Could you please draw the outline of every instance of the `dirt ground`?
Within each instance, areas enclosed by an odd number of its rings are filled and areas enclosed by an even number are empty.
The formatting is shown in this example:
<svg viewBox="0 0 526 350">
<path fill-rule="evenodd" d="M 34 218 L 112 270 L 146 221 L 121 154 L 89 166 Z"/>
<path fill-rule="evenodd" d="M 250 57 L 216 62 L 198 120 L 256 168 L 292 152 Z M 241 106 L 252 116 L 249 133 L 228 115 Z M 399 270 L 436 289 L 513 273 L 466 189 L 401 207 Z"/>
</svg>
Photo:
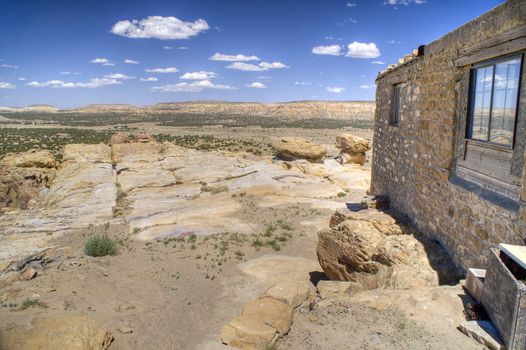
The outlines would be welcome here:
<svg viewBox="0 0 526 350">
<path fill-rule="evenodd" d="M 39 271 L 37 277 L 29 281 L 22 281 L 0 288 L 0 329 L 15 324 L 26 324 L 35 317 L 52 317 L 64 314 L 77 314 L 89 316 L 111 331 L 115 339 L 109 349 L 167 349 L 194 350 L 197 345 L 209 340 L 218 341 L 221 328 L 240 313 L 244 303 L 255 298 L 261 292 L 262 284 L 240 271 L 240 264 L 267 255 L 301 257 L 316 261 L 317 230 L 326 226 L 333 211 L 313 209 L 306 205 L 294 205 L 266 208 L 258 206 L 258 198 L 247 196 L 241 199 L 244 208 L 239 215 L 250 219 L 261 228 L 262 237 L 279 241 L 279 245 L 259 247 L 255 237 L 231 232 L 210 236 L 190 236 L 162 241 L 147 242 L 134 240 L 127 226 L 116 223 L 91 227 L 57 238 L 55 243 L 60 247 L 61 258 Z M 443 286 L 427 292 L 365 292 L 355 301 L 334 302 L 329 305 L 311 307 L 304 305 L 297 310 L 291 332 L 275 345 L 276 349 L 322 350 L 341 349 L 483 349 L 479 344 L 461 334 L 456 328 L 462 319 L 462 302 L 466 296 L 460 286 Z M 340 130 L 245 129 L 241 131 L 234 128 L 161 128 L 150 124 L 139 126 L 142 132 L 175 134 L 206 133 L 219 137 L 270 139 L 281 136 L 300 136 L 330 145 Z M 119 252 L 114 256 L 92 258 L 83 253 L 83 247 L 87 236 L 105 233 L 118 242 Z M 357 203 L 365 195 L 364 191 L 349 192 L 339 201 Z M 40 302 L 24 310 L 20 306 L 26 298 L 37 298 Z M 354 134 L 371 139 L 371 131 L 357 130 Z M 119 330 L 123 325 L 134 330 L 129 334 L 122 334 Z M 313 271 L 316 278 L 324 278 L 321 271 Z M 431 307 L 433 312 L 425 311 Z"/>
</svg>

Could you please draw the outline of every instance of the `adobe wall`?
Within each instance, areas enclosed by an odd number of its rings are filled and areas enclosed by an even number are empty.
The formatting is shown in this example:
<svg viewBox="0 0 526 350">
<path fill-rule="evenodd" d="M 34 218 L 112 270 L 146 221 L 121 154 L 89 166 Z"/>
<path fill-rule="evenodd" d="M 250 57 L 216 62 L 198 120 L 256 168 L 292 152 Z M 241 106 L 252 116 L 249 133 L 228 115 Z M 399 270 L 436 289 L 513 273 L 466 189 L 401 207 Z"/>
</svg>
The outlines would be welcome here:
<svg viewBox="0 0 526 350">
<path fill-rule="evenodd" d="M 524 25 L 526 16 L 526 1 L 511 0 L 426 46 L 424 55 L 412 59 L 396 68 L 380 74 L 377 79 L 375 126 L 371 193 L 387 195 L 391 198 L 391 206 L 416 224 L 423 232 L 436 239 L 450 252 L 455 262 L 462 267 L 484 267 L 491 248 L 501 242 L 523 244 L 526 237 L 526 173 L 523 179 L 523 201 L 517 201 L 517 206 L 511 209 L 484 198 L 482 190 L 451 179 L 455 169 L 456 141 L 460 120 L 464 122 L 468 104 L 463 102 L 467 97 L 470 66 L 456 67 L 455 62 L 461 49 L 490 39 L 499 34 Z M 406 82 L 399 127 L 390 126 L 390 113 L 393 83 Z M 526 69 L 523 70 L 520 113 L 524 113 L 526 106 Z"/>
</svg>

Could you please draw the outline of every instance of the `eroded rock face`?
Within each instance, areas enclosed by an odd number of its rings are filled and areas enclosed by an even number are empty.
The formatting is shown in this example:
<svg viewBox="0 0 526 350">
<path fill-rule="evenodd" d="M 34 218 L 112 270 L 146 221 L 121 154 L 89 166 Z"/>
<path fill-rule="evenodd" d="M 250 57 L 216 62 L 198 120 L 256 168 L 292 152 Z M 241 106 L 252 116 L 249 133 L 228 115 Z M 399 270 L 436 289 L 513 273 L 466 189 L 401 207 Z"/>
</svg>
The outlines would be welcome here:
<svg viewBox="0 0 526 350">
<path fill-rule="evenodd" d="M 0 330 L 0 348 L 5 349 L 31 350 L 38 349 L 57 349 L 80 350 L 104 350 L 108 349 L 113 339 L 111 333 L 91 318 L 80 316 L 63 316 L 52 319 L 34 319 L 29 329 L 19 327 L 15 327 L 8 329 Z"/>
<path fill-rule="evenodd" d="M 222 329 L 221 334 L 221 338 L 222 342 L 231 346 L 245 350 L 266 350 L 274 343 L 277 338 L 277 334 L 275 329 L 253 319 L 241 316 L 233 320 Z"/>
<path fill-rule="evenodd" d="M 55 163 L 55 159 L 51 151 L 45 150 L 30 150 L 26 152 L 7 154 L 0 162 L 0 208 L 8 207 L 13 208 L 27 209 L 31 200 L 39 195 L 40 191 L 43 187 L 49 186 L 56 174 Z"/>
<path fill-rule="evenodd" d="M 305 159 L 310 161 L 317 162 L 321 160 L 325 156 L 327 152 L 326 147 L 318 144 L 313 143 L 305 139 L 298 137 L 285 137 L 274 143 L 274 146 L 278 152 L 278 155 L 284 159 L 290 160 L 295 159 Z"/>
<path fill-rule="evenodd" d="M 395 222 L 383 213 L 371 209 L 363 212 L 353 213 L 338 212 L 332 219 L 331 228 L 318 231 L 319 240 L 317 250 L 318 259 L 324 271 L 333 280 L 360 282 L 365 289 L 383 288 L 396 289 L 409 289 L 426 287 L 451 282 L 455 279 L 455 269 L 451 264 L 447 255 L 437 243 L 411 233 L 408 228 Z"/>
</svg>

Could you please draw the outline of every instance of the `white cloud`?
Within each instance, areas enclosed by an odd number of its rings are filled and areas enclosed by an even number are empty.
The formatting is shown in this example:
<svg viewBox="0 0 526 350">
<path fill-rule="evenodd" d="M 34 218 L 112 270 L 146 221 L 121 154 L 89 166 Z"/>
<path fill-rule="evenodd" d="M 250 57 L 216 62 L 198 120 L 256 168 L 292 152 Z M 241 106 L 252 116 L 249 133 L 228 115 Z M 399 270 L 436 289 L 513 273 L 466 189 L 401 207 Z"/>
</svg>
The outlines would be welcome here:
<svg viewBox="0 0 526 350">
<path fill-rule="evenodd" d="M 188 72 L 180 76 L 180 79 L 187 80 L 207 80 L 218 77 L 217 76 L 217 74 L 213 72 L 205 71 L 200 71 L 196 72 Z"/>
<path fill-rule="evenodd" d="M 383 3 L 386 4 L 394 6 L 401 5 L 407 6 L 413 3 L 418 5 L 426 3 L 426 1 L 424 0 L 387 0 Z"/>
<path fill-rule="evenodd" d="M 79 75 L 83 73 L 79 72 L 76 72 L 65 71 L 58 73 L 61 75 Z"/>
<path fill-rule="evenodd" d="M 246 85 L 246 87 L 259 89 L 263 89 L 268 88 L 263 83 L 259 82 L 253 82 L 253 83 Z"/>
<path fill-rule="evenodd" d="M 330 45 L 328 46 L 317 46 L 312 48 L 312 52 L 313 54 L 324 55 L 332 55 L 337 56 L 341 55 L 341 46 L 339 45 Z"/>
<path fill-rule="evenodd" d="M 257 65 L 243 62 L 235 62 L 225 67 L 225 68 L 246 71 L 267 71 L 273 69 L 279 69 L 288 68 L 290 67 L 280 62 L 261 62 L 261 63 Z"/>
<path fill-rule="evenodd" d="M 381 61 L 373 61 L 370 63 L 374 64 L 383 65 L 387 64 L 385 62 Z"/>
<path fill-rule="evenodd" d="M 171 92 L 199 92 L 205 89 L 231 90 L 233 90 L 237 88 L 227 85 L 215 84 L 208 80 L 203 80 L 201 81 L 195 81 L 191 83 L 184 82 L 175 84 L 170 84 L 162 86 L 152 87 L 151 89 L 152 91 Z"/>
<path fill-rule="evenodd" d="M 5 68 L 17 69 L 20 67 L 16 65 L 4 64 L 0 64 L 0 67 Z"/>
<path fill-rule="evenodd" d="M 224 61 L 237 62 L 254 61 L 258 61 L 261 59 L 258 57 L 253 55 L 251 56 L 246 56 L 242 54 L 233 55 L 229 55 L 218 53 L 216 53 L 208 59 L 215 61 Z"/>
<path fill-rule="evenodd" d="M 256 78 L 263 80 L 271 80 L 274 78 L 271 76 L 259 76 Z"/>
<path fill-rule="evenodd" d="M 161 68 L 147 69 L 144 71 L 151 73 L 175 73 L 179 71 L 177 68 L 173 67 L 168 67 L 166 68 Z"/>
<path fill-rule="evenodd" d="M 104 66 L 112 66 L 116 65 L 108 60 L 109 59 L 103 58 L 96 58 L 92 60 L 89 62 L 96 64 L 102 64 Z"/>
<path fill-rule="evenodd" d="M 331 93 L 340 93 L 344 91 L 346 89 L 342 87 L 326 87 L 326 90 Z"/>
<path fill-rule="evenodd" d="M 399 44 L 403 43 L 401 41 L 393 40 L 388 40 L 390 41 L 386 41 L 390 44 Z"/>
<path fill-rule="evenodd" d="M 294 81 L 294 85 L 304 86 L 308 85 L 312 85 L 312 83 L 310 82 L 300 82 L 296 81 L 295 83 Z"/>
<path fill-rule="evenodd" d="M 27 79 L 24 77 L 19 77 L 18 80 L 20 81 L 24 81 Z"/>
<path fill-rule="evenodd" d="M 118 73 L 114 73 L 116 74 L 105 75 L 104 78 L 112 79 L 116 79 L 125 80 L 133 79 L 136 78 L 132 76 L 128 76 L 124 74 Z"/>
<path fill-rule="evenodd" d="M 189 48 L 185 46 L 181 46 L 177 48 L 180 50 L 188 50 Z"/>
<path fill-rule="evenodd" d="M 348 45 L 348 51 L 346 55 L 347 57 L 367 59 L 370 58 L 375 58 L 380 56 L 380 52 L 375 43 L 374 42 L 368 43 L 361 43 L 356 41 Z"/>
<path fill-rule="evenodd" d="M 363 84 L 365 85 L 360 85 L 360 89 L 364 89 L 365 90 L 369 89 L 373 89 L 377 86 L 375 84 L 367 85 Z"/>
<path fill-rule="evenodd" d="M 126 64 L 139 64 L 140 62 L 133 60 L 129 59 L 125 59 L 124 62 Z"/>
<path fill-rule="evenodd" d="M 149 77 L 145 78 L 140 78 L 140 81 L 147 82 L 153 82 L 158 81 L 158 78 L 154 77 Z"/>
<path fill-rule="evenodd" d="M 163 46 L 163 49 L 166 50 L 172 50 L 175 49 L 171 46 Z"/>
<path fill-rule="evenodd" d="M 26 84 L 27 86 L 40 88 L 44 87 L 59 88 L 97 88 L 110 85 L 118 85 L 123 83 L 119 80 L 106 77 L 101 78 L 92 78 L 89 82 L 83 83 L 84 82 L 71 83 L 65 82 L 61 80 L 52 80 L 44 82 L 39 82 L 33 81 Z"/>
<path fill-rule="evenodd" d="M 348 2 L 346 5 L 348 7 L 352 7 L 350 8 L 355 7 L 358 5 L 355 3 Z"/>
<path fill-rule="evenodd" d="M 154 38 L 164 40 L 187 39 L 209 29 L 208 23 L 202 19 L 198 19 L 193 22 L 186 22 L 172 16 L 168 17 L 158 16 L 151 16 L 141 20 L 123 20 L 118 22 L 112 27 L 111 32 L 117 35 L 124 36 L 130 38 Z"/>
<path fill-rule="evenodd" d="M 15 85 L 7 82 L 1 82 L 0 80 L 0 89 L 15 89 L 16 87 Z"/>
</svg>

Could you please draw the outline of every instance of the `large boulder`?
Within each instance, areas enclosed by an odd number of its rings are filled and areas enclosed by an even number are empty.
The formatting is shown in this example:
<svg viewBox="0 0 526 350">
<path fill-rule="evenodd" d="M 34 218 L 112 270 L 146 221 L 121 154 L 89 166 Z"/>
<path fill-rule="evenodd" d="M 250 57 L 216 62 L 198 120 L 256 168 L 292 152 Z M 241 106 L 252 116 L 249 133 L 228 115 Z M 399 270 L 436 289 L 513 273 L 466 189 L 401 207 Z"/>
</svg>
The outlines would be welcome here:
<svg viewBox="0 0 526 350">
<path fill-rule="evenodd" d="M 52 152 L 48 150 L 39 150 L 33 149 L 25 152 L 15 153 L 10 153 L 5 156 L 0 162 L 0 166 L 14 167 L 31 168 L 55 168 L 55 159 Z"/>
<path fill-rule="evenodd" d="M 301 159 L 305 159 L 312 162 L 317 162 L 321 160 L 326 154 L 327 150 L 325 146 L 313 143 L 303 138 L 297 137 L 284 137 L 274 143 L 274 147 L 277 151 L 279 156 L 284 159 L 288 160 Z"/>
<path fill-rule="evenodd" d="M 366 152 L 370 150 L 371 148 L 370 142 L 360 137 L 349 134 L 341 134 L 336 137 L 336 147 L 340 149 L 340 154 L 337 159 L 340 163 L 345 164 L 352 163 L 362 165 L 366 162 Z"/>
<path fill-rule="evenodd" d="M 0 330 L 0 349 L 7 349 L 30 350 L 39 349 L 57 349 L 80 350 L 104 350 L 108 349 L 113 339 L 111 333 L 92 319 L 82 316 L 73 316 L 69 315 L 51 319 L 34 319 L 29 329 L 23 327 L 17 326 L 6 329 Z"/>
<path fill-rule="evenodd" d="M 254 319 L 241 316 L 233 320 L 222 329 L 221 334 L 221 341 L 226 344 L 234 347 L 246 350 L 267 350 L 274 343 L 277 338 L 276 329 Z"/>
<path fill-rule="evenodd" d="M 292 307 L 286 303 L 270 297 L 263 297 L 263 298 L 255 300 L 246 304 L 241 315 L 244 317 L 252 319 L 267 325 L 275 329 L 281 335 L 287 334 L 290 329 L 293 320 L 294 312 Z"/>
<path fill-rule="evenodd" d="M 322 268 L 329 278 L 335 280 L 359 282 L 366 289 L 384 288 L 393 289 L 411 289 L 437 285 L 455 281 L 456 275 L 454 266 L 450 262 L 446 252 L 435 242 L 413 233 L 408 228 L 385 217 L 386 214 L 373 210 L 369 210 L 364 213 L 349 214 L 339 213 L 332 220 L 331 228 L 318 231 L 319 242 L 317 248 L 318 259 Z"/>
</svg>

